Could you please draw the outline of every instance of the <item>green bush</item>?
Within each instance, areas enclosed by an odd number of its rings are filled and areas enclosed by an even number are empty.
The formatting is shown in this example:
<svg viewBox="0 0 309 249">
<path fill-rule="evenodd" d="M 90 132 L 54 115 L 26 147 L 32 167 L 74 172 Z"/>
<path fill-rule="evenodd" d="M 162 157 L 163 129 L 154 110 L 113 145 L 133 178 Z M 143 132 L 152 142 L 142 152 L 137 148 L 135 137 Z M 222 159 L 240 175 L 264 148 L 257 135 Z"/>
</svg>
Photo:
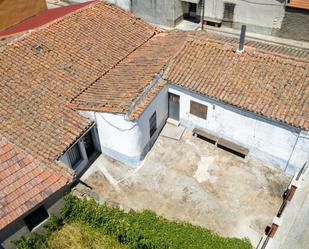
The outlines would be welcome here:
<svg viewBox="0 0 309 249">
<path fill-rule="evenodd" d="M 48 247 L 51 249 L 126 249 L 126 246 L 114 240 L 114 239 L 107 235 L 102 234 L 102 232 L 86 225 L 78 223 L 71 223 L 69 224 L 65 224 L 59 231 L 55 231 L 50 237 L 48 241 Z"/>
<path fill-rule="evenodd" d="M 141 212 L 130 211 L 129 213 L 125 213 L 117 208 L 113 208 L 98 204 L 93 200 L 79 199 L 71 195 L 65 197 L 65 205 L 61 212 L 61 217 L 58 218 L 54 216 L 48 222 L 42 234 L 34 234 L 27 238 L 23 238 L 16 243 L 18 249 L 41 249 L 50 248 L 49 243 L 63 226 L 65 224 L 79 224 L 93 229 L 93 231 L 102 233 L 102 235 L 107 236 L 122 244 L 126 245 L 126 248 L 139 249 L 252 249 L 249 239 L 225 238 L 220 236 L 210 230 L 184 222 L 169 221 L 148 210 Z M 90 237 L 87 234 L 86 238 Z"/>
<path fill-rule="evenodd" d="M 148 210 L 140 213 L 132 211 L 125 213 L 116 208 L 111 208 L 97 203 L 93 200 L 79 199 L 69 194 L 66 198 L 66 202 L 65 206 L 62 210 L 61 217 L 66 223 L 79 222 L 100 230 L 104 233 L 113 237 L 121 243 L 127 244 L 128 248 L 141 249 L 165 248 L 186 249 L 222 249 L 248 249 L 252 247 L 248 239 L 226 238 L 222 237 L 215 233 L 207 229 L 184 222 L 169 221 Z"/>
<path fill-rule="evenodd" d="M 53 215 L 52 214 L 45 226 L 44 224 L 44 229 L 42 233 L 38 234 L 34 233 L 27 237 L 23 237 L 19 240 L 15 242 L 17 249 L 43 249 L 48 248 L 47 243 L 48 240 L 51 235 L 56 231 L 60 229 L 63 225 L 62 219 L 57 217 Z"/>
</svg>

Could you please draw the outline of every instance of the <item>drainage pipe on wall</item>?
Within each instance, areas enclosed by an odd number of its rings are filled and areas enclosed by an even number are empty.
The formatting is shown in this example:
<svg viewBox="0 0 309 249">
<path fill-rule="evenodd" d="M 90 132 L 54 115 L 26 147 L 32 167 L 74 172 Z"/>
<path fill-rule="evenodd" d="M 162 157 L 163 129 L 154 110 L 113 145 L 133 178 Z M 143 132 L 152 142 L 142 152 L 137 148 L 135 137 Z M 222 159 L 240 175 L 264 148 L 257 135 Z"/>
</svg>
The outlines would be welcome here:
<svg viewBox="0 0 309 249">
<path fill-rule="evenodd" d="M 284 172 L 286 172 L 287 169 L 293 154 L 296 146 L 298 142 L 300 135 L 301 131 L 300 130 L 297 136 L 296 140 L 290 155 L 285 168 Z"/>
<path fill-rule="evenodd" d="M 204 30 L 204 23 L 205 9 L 205 0 L 202 0 L 202 10 L 201 25 L 201 30 Z"/>
</svg>

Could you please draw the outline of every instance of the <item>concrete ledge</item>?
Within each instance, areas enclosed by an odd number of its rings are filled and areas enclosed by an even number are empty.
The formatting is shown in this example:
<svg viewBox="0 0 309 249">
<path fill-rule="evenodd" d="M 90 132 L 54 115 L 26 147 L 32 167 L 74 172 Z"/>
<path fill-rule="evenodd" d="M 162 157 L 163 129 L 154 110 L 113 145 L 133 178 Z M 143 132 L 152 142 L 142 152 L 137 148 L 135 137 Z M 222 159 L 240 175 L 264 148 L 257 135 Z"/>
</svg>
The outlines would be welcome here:
<svg viewBox="0 0 309 249">
<path fill-rule="evenodd" d="M 116 151 L 103 146 L 101 146 L 102 152 L 104 154 L 113 158 L 114 159 L 119 161 L 129 166 L 136 167 L 138 166 L 141 161 L 141 158 L 139 157 L 131 157 L 123 154 Z"/>
<path fill-rule="evenodd" d="M 269 35 L 265 35 L 251 32 L 247 32 L 246 35 L 249 39 L 250 38 L 266 42 L 265 41 L 281 45 L 285 45 L 297 48 L 305 49 L 309 49 L 309 43 L 300 41 L 281 38 Z M 239 35 L 240 31 L 232 28 L 222 27 L 218 28 L 210 26 L 208 26 L 204 29 L 207 31 L 212 31 L 212 32 L 228 34 L 234 37 L 239 37 Z"/>
</svg>

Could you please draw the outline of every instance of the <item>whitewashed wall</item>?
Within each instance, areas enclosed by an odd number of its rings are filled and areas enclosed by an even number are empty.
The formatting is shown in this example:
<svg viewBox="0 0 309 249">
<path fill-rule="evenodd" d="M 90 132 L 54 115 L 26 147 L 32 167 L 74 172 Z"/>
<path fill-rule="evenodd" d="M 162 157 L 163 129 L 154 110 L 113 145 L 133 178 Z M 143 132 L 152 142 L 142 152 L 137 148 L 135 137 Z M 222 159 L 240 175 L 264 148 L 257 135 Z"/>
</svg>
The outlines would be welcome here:
<svg viewBox="0 0 309 249">
<path fill-rule="evenodd" d="M 252 32 L 262 32 L 270 35 L 272 28 L 280 28 L 281 26 L 285 11 L 284 6 L 284 1 L 272 0 L 253 0 L 249 1 L 237 0 L 205 0 L 205 19 L 218 19 L 222 20 L 223 16 L 224 8 L 224 2 L 235 3 L 234 16 L 234 22 L 242 24 L 247 24 L 248 30 Z M 265 29 L 261 28 L 265 26 Z"/>
<path fill-rule="evenodd" d="M 80 111 L 80 113 L 96 121 L 101 148 L 103 153 L 108 155 L 126 164 L 134 166 L 138 165 L 146 154 L 157 137 L 167 118 L 168 112 L 167 92 L 167 88 L 163 88 L 157 96 L 147 108 L 141 116 L 138 121 L 134 122 L 127 120 L 124 114 L 118 114 L 94 112 Z M 149 119 L 154 112 L 156 110 L 157 124 L 157 131 L 150 140 L 149 127 Z"/>
<path fill-rule="evenodd" d="M 197 94 L 176 86 L 170 84 L 169 91 L 180 96 L 180 123 L 185 126 L 192 129 L 196 127 L 204 129 L 242 145 L 250 149 L 250 155 L 251 155 L 276 165 L 285 171 L 286 167 L 288 172 L 293 174 L 294 168 L 300 168 L 305 161 L 309 159 L 309 146 L 308 133 L 302 133 L 298 139 L 299 132 L 290 127 L 284 126 L 272 121 L 260 118 L 256 115 L 240 110 L 210 99 L 204 96 Z M 208 106 L 207 120 L 202 119 L 190 114 L 190 99 Z"/>
<path fill-rule="evenodd" d="M 106 1 L 114 4 L 118 6 L 127 11 L 131 11 L 131 1 L 129 0 L 106 0 Z"/>
</svg>

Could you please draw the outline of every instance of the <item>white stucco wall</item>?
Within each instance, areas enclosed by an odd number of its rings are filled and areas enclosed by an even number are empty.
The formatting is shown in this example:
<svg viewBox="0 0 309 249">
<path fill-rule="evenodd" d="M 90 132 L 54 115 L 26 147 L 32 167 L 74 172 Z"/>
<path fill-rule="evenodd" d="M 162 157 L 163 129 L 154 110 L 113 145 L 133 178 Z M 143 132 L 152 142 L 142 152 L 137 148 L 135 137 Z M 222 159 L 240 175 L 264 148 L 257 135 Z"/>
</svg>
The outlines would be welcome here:
<svg viewBox="0 0 309 249">
<path fill-rule="evenodd" d="M 127 11 L 131 11 L 131 4 L 130 0 L 106 0 L 106 1 L 114 4 L 122 8 Z"/>
<path fill-rule="evenodd" d="M 224 8 L 224 2 L 235 3 L 234 16 L 234 22 L 248 25 L 248 30 L 252 32 L 259 32 L 263 31 L 270 34 L 272 28 L 280 28 L 284 15 L 285 11 L 284 6 L 284 2 L 276 0 L 251 0 L 247 1 L 239 0 L 205 0 L 205 19 L 218 19 L 222 20 L 223 16 Z M 263 27 L 268 28 L 268 33 L 266 29 L 260 28 L 258 27 Z"/>
<path fill-rule="evenodd" d="M 21 219 L 18 224 L 19 224 L 19 229 L 12 234 L 2 242 L 1 243 L 2 247 L 5 249 L 12 249 L 16 248 L 14 241 L 20 240 L 22 236 L 27 236 L 31 233 L 26 225 L 22 219 Z M 61 210 L 63 207 L 65 203 L 63 198 L 58 199 L 60 200 L 50 200 L 53 204 L 47 208 L 47 211 L 49 215 L 49 217 L 52 215 L 59 215 Z M 47 223 L 49 218 L 45 220 L 32 230 L 32 232 L 39 233 L 40 233 L 45 229 L 43 229 L 45 224 Z M 46 209 L 46 203 L 43 203 L 45 207 Z"/>
<path fill-rule="evenodd" d="M 288 173 L 293 173 L 294 168 L 300 168 L 305 161 L 309 159 L 309 146 L 308 133 L 302 133 L 301 138 L 297 139 L 298 133 L 295 129 L 278 124 L 278 123 L 260 118 L 256 115 L 240 110 L 210 99 L 206 97 L 172 85 L 169 85 L 169 92 L 176 94 L 180 96 L 180 121 L 182 125 L 192 129 L 196 127 L 206 130 L 235 142 L 246 147 L 251 150 L 249 154 L 253 156 L 269 162 L 284 170 L 287 168 Z M 208 106 L 207 120 L 202 119 L 190 114 L 190 99 Z"/>
<path fill-rule="evenodd" d="M 165 122 L 168 114 L 167 88 L 164 88 L 146 109 L 139 119 L 140 120 L 134 122 L 127 120 L 124 114 L 117 114 L 97 112 L 80 111 L 80 113 L 94 120 L 97 124 L 98 132 L 102 153 L 106 154 L 116 159 L 129 165 L 135 166 L 138 165 L 145 155 L 158 135 L 160 130 Z M 149 127 L 149 119 L 154 112 L 156 110 L 157 124 L 157 131 L 150 140 Z"/>
</svg>

